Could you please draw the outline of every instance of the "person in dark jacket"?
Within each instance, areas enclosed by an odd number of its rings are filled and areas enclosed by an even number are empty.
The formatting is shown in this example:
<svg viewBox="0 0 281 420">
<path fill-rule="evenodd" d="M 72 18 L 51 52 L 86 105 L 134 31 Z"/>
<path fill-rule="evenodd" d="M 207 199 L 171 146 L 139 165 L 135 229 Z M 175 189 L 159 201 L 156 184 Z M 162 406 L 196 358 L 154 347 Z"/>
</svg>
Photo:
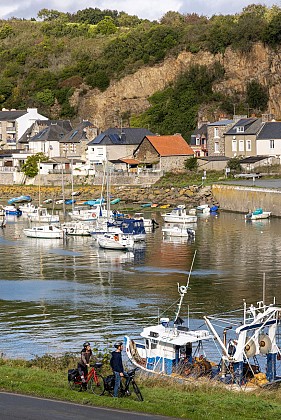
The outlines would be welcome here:
<svg viewBox="0 0 281 420">
<path fill-rule="evenodd" d="M 81 352 L 81 358 L 79 362 L 78 363 L 78 368 L 79 374 L 81 378 L 82 383 L 85 388 L 86 385 L 86 381 L 85 377 L 87 376 L 88 372 L 88 368 L 90 365 L 90 359 L 92 355 L 92 352 L 91 347 L 89 342 L 85 342 L 83 345 L 83 348 Z"/>
<path fill-rule="evenodd" d="M 117 349 L 116 350 L 112 352 L 112 355 L 110 361 L 110 365 L 112 369 L 115 376 L 115 381 L 114 392 L 113 396 L 118 398 L 118 391 L 120 386 L 121 378 L 124 377 L 128 380 L 129 376 L 126 372 L 124 372 L 123 364 L 122 359 L 122 355 L 121 353 L 123 349 L 123 344 L 122 342 L 118 342 L 113 346 Z"/>
</svg>

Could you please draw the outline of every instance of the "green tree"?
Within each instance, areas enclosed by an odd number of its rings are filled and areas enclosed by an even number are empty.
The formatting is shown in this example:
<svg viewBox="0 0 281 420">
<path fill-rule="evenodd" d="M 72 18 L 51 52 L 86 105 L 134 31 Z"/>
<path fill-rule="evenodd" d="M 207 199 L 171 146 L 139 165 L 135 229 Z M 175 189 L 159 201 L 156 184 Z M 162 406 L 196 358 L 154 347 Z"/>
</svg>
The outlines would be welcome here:
<svg viewBox="0 0 281 420">
<path fill-rule="evenodd" d="M 249 105 L 249 107 L 255 109 L 259 109 L 262 111 L 266 110 L 269 98 L 268 92 L 267 88 L 261 85 L 258 81 L 254 80 L 248 82 L 246 88 L 246 101 Z"/>
<path fill-rule="evenodd" d="M 192 158 L 188 158 L 185 162 L 185 167 L 187 170 L 196 172 L 198 167 L 198 161 L 196 157 L 190 157 Z"/>
<path fill-rule="evenodd" d="M 227 163 L 227 167 L 229 168 L 231 172 L 241 172 L 242 166 L 241 168 L 240 158 L 236 157 L 232 157 L 234 158 L 229 159 Z"/>
<path fill-rule="evenodd" d="M 26 162 L 23 164 L 21 169 L 23 173 L 27 176 L 31 178 L 35 177 L 38 173 L 39 171 L 38 164 L 41 160 L 41 162 L 46 162 L 48 161 L 48 157 L 43 153 L 38 153 L 36 154 L 31 156 L 27 158 Z"/>
<path fill-rule="evenodd" d="M 115 33 L 117 30 L 117 28 L 112 17 L 110 16 L 105 16 L 103 20 L 102 20 L 97 24 L 96 29 L 97 33 L 99 33 L 103 35 L 109 35 Z"/>
<path fill-rule="evenodd" d="M 14 33 L 14 31 L 10 25 L 9 24 L 5 24 L 1 26 L 0 27 L 0 39 L 4 39 L 8 37 L 9 36 Z"/>
<path fill-rule="evenodd" d="M 49 89 L 46 89 L 42 91 L 36 93 L 35 96 L 36 101 L 44 105 L 51 106 L 53 105 L 55 101 L 55 97 L 53 91 Z"/>
</svg>

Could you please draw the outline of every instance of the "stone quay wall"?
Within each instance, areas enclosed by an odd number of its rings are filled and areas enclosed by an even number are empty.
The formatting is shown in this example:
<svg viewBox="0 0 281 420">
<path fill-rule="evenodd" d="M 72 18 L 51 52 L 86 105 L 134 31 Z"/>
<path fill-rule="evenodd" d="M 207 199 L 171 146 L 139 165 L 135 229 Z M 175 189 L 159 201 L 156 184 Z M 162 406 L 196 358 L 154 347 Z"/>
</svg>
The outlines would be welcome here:
<svg viewBox="0 0 281 420">
<path fill-rule="evenodd" d="M 248 187 L 213 184 L 212 189 L 213 198 L 220 204 L 220 209 L 229 211 L 247 213 L 256 209 L 257 208 L 263 208 L 264 211 L 271 211 L 273 216 L 281 217 L 281 191 L 272 189 Z"/>
</svg>

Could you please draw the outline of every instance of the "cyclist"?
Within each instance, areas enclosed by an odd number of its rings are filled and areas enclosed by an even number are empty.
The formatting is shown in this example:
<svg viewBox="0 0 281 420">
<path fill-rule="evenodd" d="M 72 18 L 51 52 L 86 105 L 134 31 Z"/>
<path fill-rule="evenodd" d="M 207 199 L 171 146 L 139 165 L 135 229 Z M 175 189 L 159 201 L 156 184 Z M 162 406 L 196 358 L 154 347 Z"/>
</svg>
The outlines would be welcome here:
<svg viewBox="0 0 281 420">
<path fill-rule="evenodd" d="M 78 363 L 78 368 L 79 374 L 81 378 L 82 383 L 84 388 L 86 387 L 86 381 L 85 376 L 87 376 L 88 372 L 88 368 L 90 365 L 90 359 L 92 355 L 92 352 L 91 347 L 89 342 L 85 342 L 83 345 L 83 349 L 81 351 L 81 358 L 79 362 Z"/>
<path fill-rule="evenodd" d="M 122 376 L 126 378 L 126 385 L 129 379 L 129 375 L 124 371 L 121 352 L 122 352 L 123 348 L 123 342 L 118 342 L 114 344 L 115 349 L 117 349 L 112 352 L 112 355 L 110 361 L 110 365 L 112 369 L 115 376 L 115 381 L 113 397 L 118 397 L 118 392 L 120 385 Z"/>
</svg>

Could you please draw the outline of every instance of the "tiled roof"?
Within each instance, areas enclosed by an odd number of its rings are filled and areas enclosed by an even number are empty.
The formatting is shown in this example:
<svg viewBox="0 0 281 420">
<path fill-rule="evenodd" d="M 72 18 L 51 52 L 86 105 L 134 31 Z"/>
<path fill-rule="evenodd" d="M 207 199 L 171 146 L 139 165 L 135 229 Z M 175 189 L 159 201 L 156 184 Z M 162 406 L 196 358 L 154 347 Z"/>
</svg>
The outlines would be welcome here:
<svg viewBox="0 0 281 420">
<path fill-rule="evenodd" d="M 195 155 L 192 149 L 184 139 L 181 135 L 176 135 L 158 136 L 146 136 L 147 140 L 148 139 L 160 156 L 184 155 Z"/>
<path fill-rule="evenodd" d="M 259 130 L 261 126 L 262 122 L 260 118 L 246 118 L 240 120 L 224 134 L 229 135 L 237 135 L 241 134 L 243 135 L 244 133 L 249 135 L 252 134 L 256 134 Z M 240 132 L 237 131 L 236 127 L 244 127 L 244 131 Z"/>
<path fill-rule="evenodd" d="M 27 114 L 27 111 L 25 110 L 16 110 L 12 111 L 0 111 L 0 121 L 13 121 L 26 114 Z"/>
<path fill-rule="evenodd" d="M 240 160 L 241 165 L 242 164 L 246 164 L 255 163 L 263 160 L 268 158 L 268 156 L 251 156 Z"/>
<path fill-rule="evenodd" d="M 65 135 L 60 141 L 63 143 L 77 143 L 81 141 L 82 140 L 88 140 L 86 135 L 85 128 L 88 127 L 95 128 L 95 127 L 91 122 L 87 121 L 83 121 Z"/>
<path fill-rule="evenodd" d="M 223 120 L 219 120 L 215 122 L 207 124 L 209 125 L 207 126 L 226 126 L 233 123 L 234 121 L 229 119 L 225 119 Z"/>
<path fill-rule="evenodd" d="M 130 164 L 139 164 L 140 162 L 139 160 L 130 158 L 120 158 L 119 160 L 125 163 Z"/>
<path fill-rule="evenodd" d="M 94 139 L 87 144 L 91 146 L 96 144 L 109 145 L 115 144 L 116 145 L 120 144 L 121 145 L 139 145 L 143 138 L 148 135 L 153 136 L 154 134 L 150 130 L 142 128 L 110 128 L 105 131 L 101 133 Z"/>
<path fill-rule="evenodd" d="M 265 122 L 257 136 L 258 141 L 259 140 L 272 139 L 281 139 L 281 122 Z"/>
<path fill-rule="evenodd" d="M 30 141 L 60 141 L 65 134 L 68 133 L 66 129 L 58 125 L 51 125 L 47 127 L 46 127 L 42 130 L 36 135 L 31 138 Z"/>
</svg>

